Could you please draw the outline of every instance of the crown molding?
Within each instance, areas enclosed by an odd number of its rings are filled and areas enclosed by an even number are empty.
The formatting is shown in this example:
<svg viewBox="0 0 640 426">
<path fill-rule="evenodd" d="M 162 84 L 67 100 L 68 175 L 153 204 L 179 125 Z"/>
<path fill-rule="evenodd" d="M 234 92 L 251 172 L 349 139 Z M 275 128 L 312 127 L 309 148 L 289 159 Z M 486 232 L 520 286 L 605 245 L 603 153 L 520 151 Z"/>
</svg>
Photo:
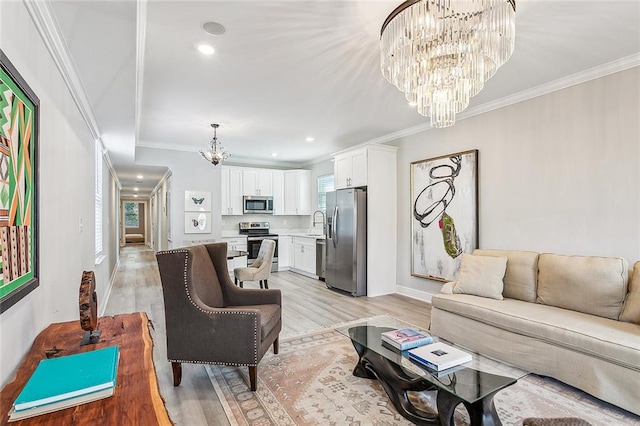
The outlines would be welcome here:
<svg viewBox="0 0 640 426">
<path fill-rule="evenodd" d="M 88 98 L 77 72 L 65 41 L 61 34 L 56 18 L 51 9 L 49 0 L 24 0 L 25 5 L 41 37 L 53 59 L 81 115 L 94 139 L 100 139 L 100 132 Z"/>
<path fill-rule="evenodd" d="M 96 120 L 89 100 L 83 85 L 80 79 L 66 43 L 62 35 L 57 21 L 48 0 L 24 0 L 25 6 L 34 24 L 53 60 L 81 116 L 94 140 L 98 142 L 109 171 L 120 189 L 121 185 L 116 173 L 107 150 L 102 142 L 100 130 Z"/>
<path fill-rule="evenodd" d="M 138 0 L 137 5 L 136 45 L 136 82 L 135 105 L 135 140 L 138 141 L 140 136 L 140 120 L 142 107 L 142 103 L 144 70 L 144 62 L 146 42 L 147 10 L 147 0 Z"/>
<path fill-rule="evenodd" d="M 474 107 L 462 112 L 458 115 L 458 119 L 461 120 L 507 106 L 521 102 L 580 84 L 635 67 L 640 66 L 640 53 L 636 53 L 598 66 L 544 84 L 489 102 Z"/>
<path fill-rule="evenodd" d="M 168 179 L 172 174 L 172 173 L 171 169 L 168 169 L 151 192 L 151 194 L 154 194 L 159 191 L 162 186 Z"/>
<path fill-rule="evenodd" d="M 489 102 L 469 108 L 456 116 L 459 121 L 497 109 L 544 95 L 599 78 L 635 67 L 640 66 L 640 53 L 631 55 L 567 76 L 557 80 L 550 82 Z M 429 122 L 405 129 L 370 140 L 353 148 L 358 147 L 371 143 L 375 143 L 379 144 L 386 143 L 421 132 L 432 129 L 432 127 Z"/>
<path fill-rule="evenodd" d="M 187 145 L 183 145 L 167 143 L 159 143 L 155 142 L 143 141 L 138 140 L 136 144 L 136 148 L 145 148 L 160 149 L 177 151 L 188 152 L 198 152 L 199 150 L 198 148 L 193 146 Z"/>
</svg>

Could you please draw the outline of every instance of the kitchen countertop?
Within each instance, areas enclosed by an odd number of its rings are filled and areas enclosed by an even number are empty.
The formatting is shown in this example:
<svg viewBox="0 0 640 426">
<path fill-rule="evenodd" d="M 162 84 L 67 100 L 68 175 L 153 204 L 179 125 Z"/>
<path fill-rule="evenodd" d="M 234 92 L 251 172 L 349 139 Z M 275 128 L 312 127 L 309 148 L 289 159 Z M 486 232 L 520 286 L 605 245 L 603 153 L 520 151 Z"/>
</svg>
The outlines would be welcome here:
<svg viewBox="0 0 640 426">
<path fill-rule="evenodd" d="M 280 233 L 276 233 L 280 236 L 290 236 L 307 238 L 316 239 L 326 239 L 326 236 L 324 235 L 317 234 L 305 232 L 282 232 Z"/>
<path fill-rule="evenodd" d="M 270 233 L 276 234 L 280 236 L 292 236 L 309 238 L 318 239 L 326 239 L 326 236 L 318 232 L 311 232 L 301 229 L 286 230 L 280 229 L 272 229 Z M 221 238 L 245 238 L 247 235 L 242 235 L 237 233 L 237 231 L 222 231 Z"/>
</svg>

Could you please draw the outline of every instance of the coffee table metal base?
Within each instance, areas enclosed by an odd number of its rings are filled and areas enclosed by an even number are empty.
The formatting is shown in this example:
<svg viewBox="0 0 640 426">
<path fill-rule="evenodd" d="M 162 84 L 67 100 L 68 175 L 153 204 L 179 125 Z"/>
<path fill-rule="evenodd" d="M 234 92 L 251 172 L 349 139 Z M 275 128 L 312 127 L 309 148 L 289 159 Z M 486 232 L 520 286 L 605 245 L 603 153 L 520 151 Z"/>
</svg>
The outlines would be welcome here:
<svg viewBox="0 0 640 426">
<path fill-rule="evenodd" d="M 382 356 L 355 341 L 351 340 L 359 356 L 359 360 L 352 374 L 358 377 L 379 380 L 399 414 L 417 425 L 454 425 L 454 410 L 461 402 L 465 405 L 470 417 L 470 425 L 475 426 L 497 426 L 501 424 L 494 405 L 493 398 L 497 391 L 486 396 L 480 400 L 473 403 L 469 403 L 448 392 L 439 390 L 436 386 L 417 376 L 408 374 L 404 369 Z M 410 402 L 407 392 L 411 391 L 416 392 L 437 390 L 436 399 L 437 413 L 428 413 L 417 408 Z"/>
</svg>

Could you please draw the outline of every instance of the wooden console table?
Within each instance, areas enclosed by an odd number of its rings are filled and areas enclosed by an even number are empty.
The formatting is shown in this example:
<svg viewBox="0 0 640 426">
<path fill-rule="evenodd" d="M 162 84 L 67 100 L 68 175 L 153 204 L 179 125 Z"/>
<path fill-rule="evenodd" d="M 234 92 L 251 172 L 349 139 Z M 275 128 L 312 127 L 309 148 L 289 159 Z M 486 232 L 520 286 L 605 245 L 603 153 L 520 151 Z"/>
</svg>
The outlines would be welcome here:
<svg viewBox="0 0 640 426">
<path fill-rule="evenodd" d="M 78 321 L 51 324 L 37 336 L 32 347 L 25 357 L 17 371 L 15 379 L 4 387 L 0 393 L 0 425 L 7 424 L 9 411 L 15 399 L 22 389 L 40 360 L 46 358 L 46 352 L 55 348 L 60 351 L 57 356 L 69 355 L 115 345 L 119 345 L 120 353 L 116 388 L 113 396 L 97 401 L 11 423 L 9 425 L 94 425 L 98 424 L 111 425 L 172 425 L 159 390 L 152 355 L 153 343 L 149 330 L 149 321 L 145 312 L 134 313 L 98 318 L 98 325 L 101 332 L 99 343 L 93 345 L 79 346 L 83 332 Z"/>
</svg>

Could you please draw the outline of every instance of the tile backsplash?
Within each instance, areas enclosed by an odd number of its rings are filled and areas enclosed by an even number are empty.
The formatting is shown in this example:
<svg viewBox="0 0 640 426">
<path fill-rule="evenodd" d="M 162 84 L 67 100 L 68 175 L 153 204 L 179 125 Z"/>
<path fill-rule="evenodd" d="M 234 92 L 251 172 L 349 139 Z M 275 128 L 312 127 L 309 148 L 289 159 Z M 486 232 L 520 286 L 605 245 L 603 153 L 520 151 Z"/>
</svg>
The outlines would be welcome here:
<svg viewBox="0 0 640 426">
<path fill-rule="evenodd" d="M 264 215 L 244 215 L 242 216 L 222 216 L 222 231 L 238 231 L 238 226 L 239 222 L 269 222 L 272 230 L 306 229 L 312 228 L 311 216 L 296 216 Z"/>
</svg>

